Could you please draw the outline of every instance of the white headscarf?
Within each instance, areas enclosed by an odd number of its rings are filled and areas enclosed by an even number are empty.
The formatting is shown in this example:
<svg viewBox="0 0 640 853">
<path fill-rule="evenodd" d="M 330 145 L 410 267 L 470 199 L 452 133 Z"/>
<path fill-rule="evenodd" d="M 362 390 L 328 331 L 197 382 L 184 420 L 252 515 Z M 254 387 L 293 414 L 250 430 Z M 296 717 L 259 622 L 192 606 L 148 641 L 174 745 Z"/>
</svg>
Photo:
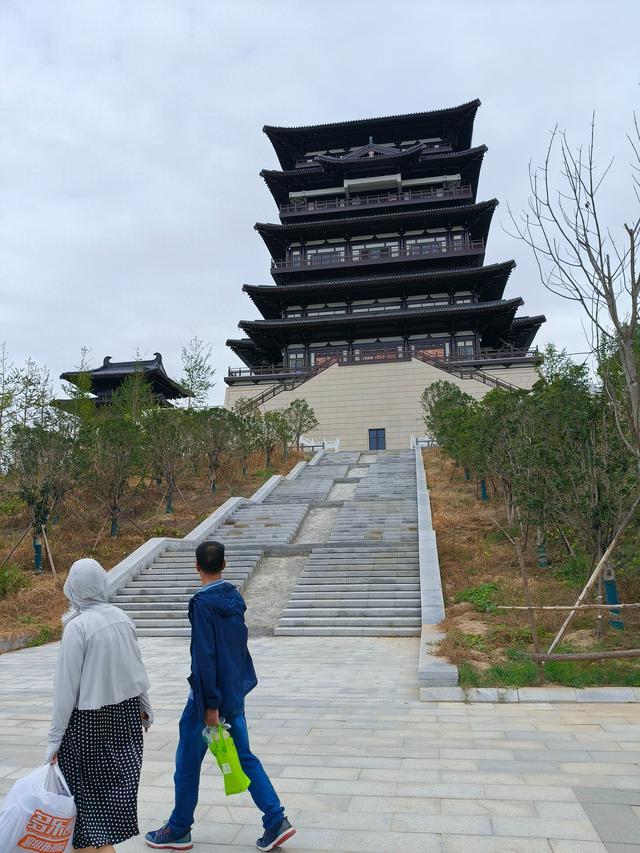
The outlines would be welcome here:
<svg viewBox="0 0 640 853">
<path fill-rule="evenodd" d="M 63 589 L 65 595 L 70 602 L 71 608 L 63 617 L 63 624 L 67 623 L 81 612 L 96 606 L 108 604 L 108 585 L 107 574 L 104 569 L 96 560 L 89 558 L 84 558 L 77 561 L 72 565 Z"/>
</svg>

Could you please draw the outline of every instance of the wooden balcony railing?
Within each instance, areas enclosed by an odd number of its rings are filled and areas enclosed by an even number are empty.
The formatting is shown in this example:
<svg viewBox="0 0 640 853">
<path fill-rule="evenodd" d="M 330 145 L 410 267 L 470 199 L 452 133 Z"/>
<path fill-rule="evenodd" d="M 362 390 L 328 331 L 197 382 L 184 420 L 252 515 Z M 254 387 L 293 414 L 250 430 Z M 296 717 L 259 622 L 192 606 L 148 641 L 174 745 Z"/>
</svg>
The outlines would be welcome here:
<svg viewBox="0 0 640 853">
<path fill-rule="evenodd" d="M 400 205 L 408 203 L 414 203 L 468 199 L 473 197 L 472 186 L 467 184 L 462 186 L 443 188 L 443 187 L 420 190 L 407 190 L 399 192 L 390 192 L 346 198 L 335 197 L 324 199 L 303 200 L 280 205 L 279 210 L 281 216 L 304 215 L 345 210 L 365 209 L 375 207 Z"/>
<path fill-rule="evenodd" d="M 426 345 L 407 348 L 400 347 L 368 348 L 363 347 L 350 352 L 339 351 L 335 352 L 329 351 L 316 354 L 316 364 L 312 368 L 307 364 L 292 367 L 275 364 L 251 368 L 228 368 L 228 378 L 256 380 L 273 377 L 290 377 L 295 380 L 298 375 L 302 376 L 317 367 L 322 367 L 334 364 L 344 365 L 363 364 L 378 362 L 387 362 L 408 361 L 415 357 L 425 357 L 453 367 L 474 364 L 486 364 L 491 362 L 506 363 L 525 360 L 536 361 L 540 356 L 538 349 L 521 350 L 509 348 L 468 353 L 455 353 L 447 355 L 435 348 L 431 349 Z"/>
<path fill-rule="evenodd" d="M 437 153 L 451 153 L 453 149 L 450 143 L 446 141 L 440 141 L 438 142 L 424 143 L 424 150 L 430 154 Z M 311 158 L 296 161 L 295 166 L 296 169 L 314 167 L 317 165 L 315 157 L 309 157 Z M 392 155 L 396 153 L 390 149 L 389 154 Z"/>
<path fill-rule="evenodd" d="M 287 272 L 308 268 L 321 268 L 337 266 L 349 266 L 399 262 L 427 257 L 441 257 L 484 253 L 484 240 L 468 240 L 464 241 L 438 242 L 413 245 L 400 248 L 384 247 L 377 249 L 363 249 L 358 251 L 357 255 L 334 253 L 315 254 L 305 257 L 286 258 L 279 260 L 272 260 L 271 267 L 272 271 Z"/>
</svg>

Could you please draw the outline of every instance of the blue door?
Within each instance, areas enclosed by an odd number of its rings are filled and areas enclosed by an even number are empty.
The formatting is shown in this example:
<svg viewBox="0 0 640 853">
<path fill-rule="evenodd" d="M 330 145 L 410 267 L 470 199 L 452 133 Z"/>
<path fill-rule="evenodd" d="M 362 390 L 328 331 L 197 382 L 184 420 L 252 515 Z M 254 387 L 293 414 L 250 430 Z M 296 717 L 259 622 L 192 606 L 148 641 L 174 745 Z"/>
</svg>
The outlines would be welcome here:
<svg viewBox="0 0 640 853">
<path fill-rule="evenodd" d="M 386 450 L 386 444 L 385 429 L 376 428 L 378 429 L 369 429 L 369 450 Z"/>
</svg>

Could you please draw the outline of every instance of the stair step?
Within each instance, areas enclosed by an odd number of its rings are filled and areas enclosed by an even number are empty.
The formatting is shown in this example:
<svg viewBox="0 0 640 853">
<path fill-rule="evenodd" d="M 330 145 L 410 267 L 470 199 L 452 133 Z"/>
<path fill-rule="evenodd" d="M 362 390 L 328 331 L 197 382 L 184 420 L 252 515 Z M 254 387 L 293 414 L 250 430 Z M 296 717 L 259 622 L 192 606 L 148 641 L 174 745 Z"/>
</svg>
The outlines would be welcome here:
<svg viewBox="0 0 640 853">
<path fill-rule="evenodd" d="M 279 636 L 420 636 L 421 627 L 388 627 L 384 628 L 376 627 L 346 626 L 305 626 L 289 627 L 277 626 L 274 630 L 274 635 Z"/>
</svg>

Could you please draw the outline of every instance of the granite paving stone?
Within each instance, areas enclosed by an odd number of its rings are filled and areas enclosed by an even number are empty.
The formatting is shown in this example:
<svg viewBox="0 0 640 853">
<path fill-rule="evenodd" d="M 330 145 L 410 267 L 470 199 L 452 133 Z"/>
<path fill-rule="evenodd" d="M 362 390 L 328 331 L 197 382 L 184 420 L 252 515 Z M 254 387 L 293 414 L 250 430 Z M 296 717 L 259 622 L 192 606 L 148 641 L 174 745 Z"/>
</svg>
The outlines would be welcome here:
<svg viewBox="0 0 640 853">
<path fill-rule="evenodd" d="M 634 706 L 601 703 L 488 705 L 420 704 L 416 681 L 418 640 L 410 637 L 315 637 L 264 636 L 250 643 L 261 684 L 246 700 L 253 747 L 268 769 L 299 832 L 284 850 L 401 853 L 599 853 L 640 851 L 640 716 Z M 42 760 L 50 714 L 52 681 L 57 644 L 0 656 L 0 794 Z M 151 676 L 157 720 L 146 740 L 139 813 L 142 831 L 155 827 L 168 816 L 173 804 L 173 766 L 178 720 L 187 694 L 188 638 L 144 638 L 140 645 Z M 212 759 L 205 767 L 193 836 L 199 853 L 227 853 L 254 849 L 261 821 L 248 793 L 227 799 Z M 118 845 L 118 853 L 145 850 L 141 838 Z"/>
</svg>

